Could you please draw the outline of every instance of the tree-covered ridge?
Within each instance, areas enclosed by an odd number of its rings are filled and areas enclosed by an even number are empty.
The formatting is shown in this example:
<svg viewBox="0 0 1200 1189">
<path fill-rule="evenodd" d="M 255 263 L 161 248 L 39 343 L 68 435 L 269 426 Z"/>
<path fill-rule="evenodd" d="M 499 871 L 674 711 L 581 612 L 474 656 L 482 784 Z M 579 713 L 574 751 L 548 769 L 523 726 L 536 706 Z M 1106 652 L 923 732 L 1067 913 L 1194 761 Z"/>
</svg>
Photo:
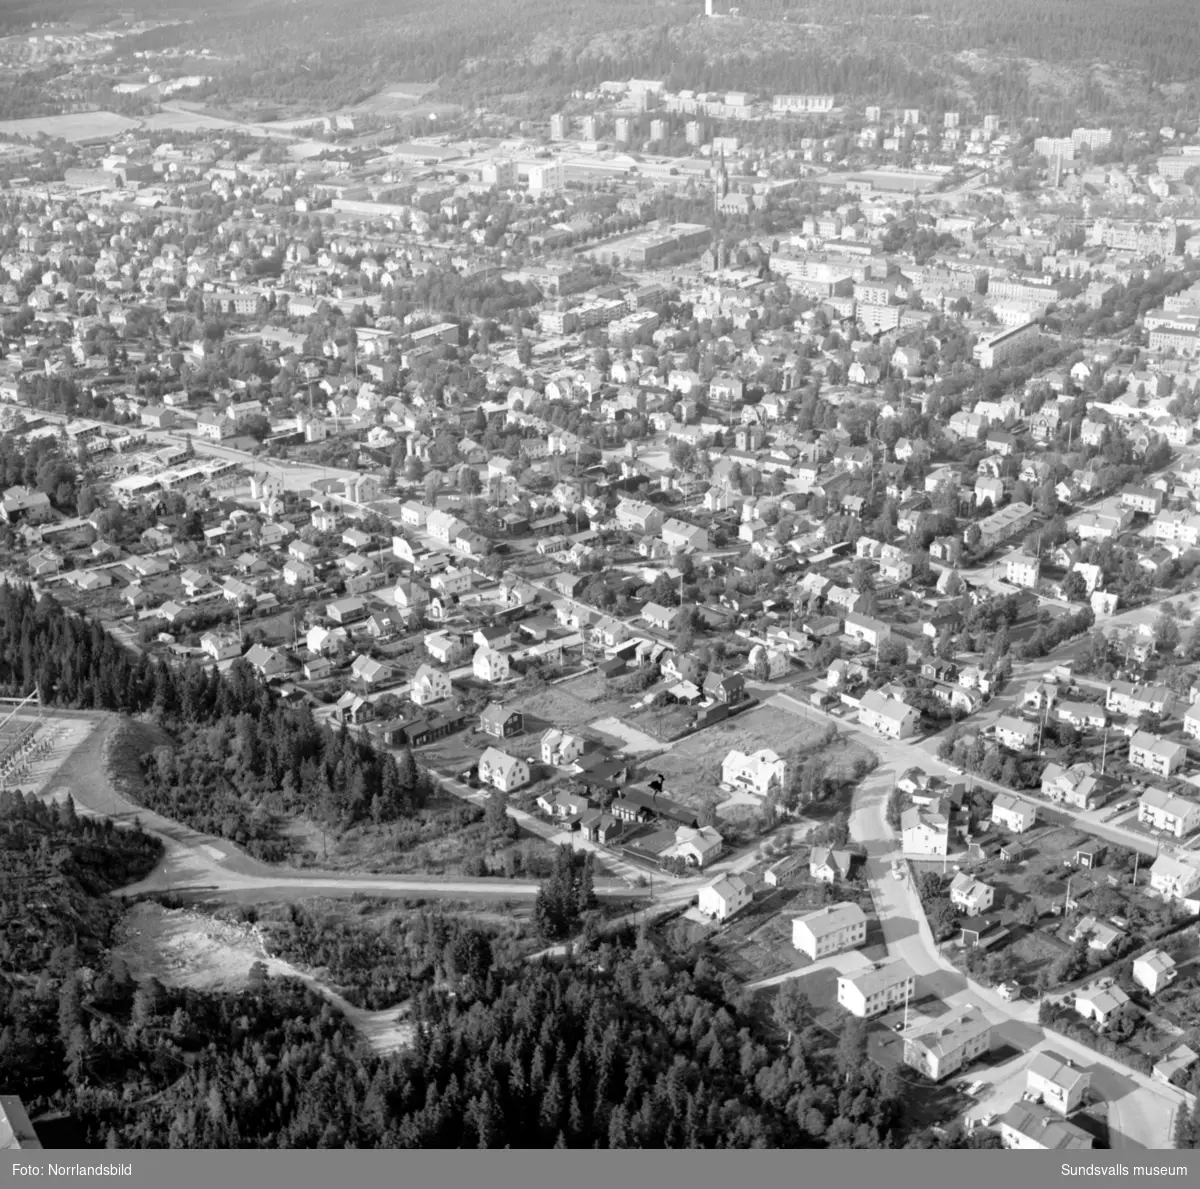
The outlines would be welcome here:
<svg viewBox="0 0 1200 1189">
<path fill-rule="evenodd" d="M 141 830 L 119 829 L 110 820 L 78 816 L 70 798 L 52 807 L 18 791 L 0 791 L 0 923 L 0 971 L 21 972 L 49 965 L 56 951 L 93 941 L 98 947 L 107 944 L 109 930 L 119 915 L 117 908 L 103 899 L 105 893 L 144 876 L 154 867 L 163 851 L 159 840 Z"/>
<path fill-rule="evenodd" d="M 37 686 L 49 704 L 149 715 L 179 739 L 178 749 L 163 748 L 147 759 L 143 800 L 149 806 L 199 829 L 231 838 L 263 858 L 280 858 L 284 849 L 274 828 L 277 814 L 302 814 L 337 828 L 371 817 L 378 822 L 413 816 L 427 799 L 433 785 L 408 750 L 397 758 L 362 739 L 318 724 L 306 706 L 288 706 L 241 661 L 235 662 L 225 674 L 193 665 L 178 667 L 129 652 L 95 622 L 69 613 L 48 596 L 38 600 L 29 588 L 0 585 L 0 685 L 23 695 Z"/>
<path fill-rule="evenodd" d="M 700 6 L 537 0 L 490 0 L 441 7 L 376 0 L 296 0 L 281 19 L 278 4 L 211 5 L 187 24 L 157 29 L 126 41 L 123 48 L 162 52 L 203 44 L 224 62 L 207 95 L 218 104 L 248 101 L 322 111 L 362 103 L 398 79 L 440 84 L 436 95 L 470 104 L 492 97 L 510 103 L 526 96 L 531 112 L 541 112 L 538 96 L 590 89 L 607 78 L 664 78 L 673 89 L 750 89 L 771 92 L 819 91 L 936 109 L 959 108 L 968 92 L 974 106 L 1014 117 L 1066 115 L 1073 106 L 1117 113 L 1132 98 L 1142 103 L 1154 86 L 1194 82 L 1200 32 L 1192 0 L 1161 0 L 1149 21 L 1137 0 L 1023 0 L 983 9 L 971 0 L 855 0 L 836 9 L 786 0 L 746 0 L 738 5 L 742 21 L 704 22 Z M 1057 78 L 1058 91 L 1030 81 L 1029 63 L 1055 64 L 1075 74 Z M 1134 72 L 1144 85 L 1136 95 L 1112 80 L 1113 69 Z"/>
<path fill-rule="evenodd" d="M 305 911 L 295 918 L 311 959 L 337 959 L 346 971 L 377 959 L 396 962 L 393 990 L 410 993 L 417 1038 L 410 1052 L 374 1056 L 337 1011 L 298 982 L 255 977 L 243 993 L 217 994 L 164 986 L 154 978 L 135 979 L 110 947 L 117 907 L 94 893 L 141 874 L 157 857 L 157 843 L 143 834 L 76 818 L 70 805 L 60 810 L 11 794 L 0 802 L 0 836 L 7 880 L 23 888 L 21 905 L 49 904 L 42 939 L 9 941 L 0 978 L 0 1085 L 23 1098 L 33 1114 L 64 1111 L 78 1128 L 77 1144 L 116 1147 L 413 1147 L 417 1146 L 798 1147 L 965 1146 L 959 1133 L 939 1140 L 916 1124 L 909 1087 L 868 1058 L 866 1029 L 854 1020 L 836 1037 L 814 1026 L 802 996 L 792 994 L 772 1018 L 702 956 L 673 953 L 650 932 L 629 933 L 556 962 L 529 962 L 518 937 L 433 913 L 415 913 L 379 951 L 360 945 L 348 928 L 329 947 L 313 946 Z M 372 998 L 381 984 L 367 980 L 361 987 Z"/>
</svg>

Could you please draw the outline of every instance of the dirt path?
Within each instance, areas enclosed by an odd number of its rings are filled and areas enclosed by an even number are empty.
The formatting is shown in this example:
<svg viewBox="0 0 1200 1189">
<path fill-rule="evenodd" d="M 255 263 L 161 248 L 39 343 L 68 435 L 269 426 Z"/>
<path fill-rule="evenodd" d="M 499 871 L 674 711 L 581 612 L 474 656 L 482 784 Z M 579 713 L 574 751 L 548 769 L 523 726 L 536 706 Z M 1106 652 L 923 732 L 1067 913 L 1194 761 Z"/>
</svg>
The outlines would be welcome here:
<svg viewBox="0 0 1200 1189">
<path fill-rule="evenodd" d="M 253 926 L 236 924 L 184 909 L 164 909 L 155 904 L 143 903 L 131 907 L 121 924 L 120 938 L 112 953 L 126 963 L 135 977 L 154 976 L 164 983 L 202 990 L 237 991 L 247 986 L 253 964 L 261 961 L 271 976 L 297 978 L 340 1010 L 377 1052 L 393 1052 L 406 1046 L 412 1039 L 412 1025 L 400 1017 L 404 1004 L 379 1011 L 369 1011 L 356 1007 L 315 976 L 269 954 L 260 932 Z"/>
<path fill-rule="evenodd" d="M 100 713 L 86 715 L 96 727 L 73 749 L 46 786 L 42 795 L 55 800 L 71 793 L 79 810 L 131 824 L 135 819 L 164 842 L 165 856 L 146 878 L 115 893 L 124 897 L 163 892 L 190 893 L 207 898 L 237 899 L 248 893 L 280 899 L 300 899 L 316 895 L 364 893 L 401 897 L 491 898 L 512 899 L 535 897 L 538 883 L 490 878 L 448 880 L 349 874 L 316 869 L 275 867 L 248 856 L 233 843 L 199 831 L 132 802 L 112 787 L 105 765 L 105 744 L 120 721 L 116 715 Z M 616 881 L 610 886 L 597 885 L 600 898 L 635 898 L 641 894 Z"/>
</svg>

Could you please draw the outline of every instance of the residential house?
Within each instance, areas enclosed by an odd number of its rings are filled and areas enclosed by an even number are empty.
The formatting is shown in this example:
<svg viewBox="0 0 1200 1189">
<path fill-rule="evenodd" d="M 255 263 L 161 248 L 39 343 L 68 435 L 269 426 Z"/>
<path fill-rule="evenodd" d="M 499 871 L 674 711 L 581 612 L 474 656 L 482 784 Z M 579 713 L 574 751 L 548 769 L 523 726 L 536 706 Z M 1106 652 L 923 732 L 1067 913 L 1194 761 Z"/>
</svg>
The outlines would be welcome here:
<svg viewBox="0 0 1200 1189">
<path fill-rule="evenodd" d="M 288 661 L 276 650 L 261 643 L 256 643 L 246 653 L 244 659 L 258 674 L 263 680 L 270 680 L 280 676 L 289 671 Z"/>
<path fill-rule="evenodd" d="M 387 661 L 381 661 L 366 655 L 358 655 L 351 664 L 350 669 L 353 678 L 368 687 L 375 688 L 382 686 L 393 679 L 393 668 Z"/>
<path fill-rule="evenodd" d="M 749 882 L 740 875 L 732 875 L 722 878 L 700 890 L 697 900 L 698 911 L 719 921 L 727 920 L 752 902 L 753 894 Z"/>
<path fill-rule="evenodd" d="M 792 945 L 800 952 L 805 954 L 814 961 L 865 944 L 867 932 L 867 917 L 857 903 L 841 903 L 827 906 L 794 918 L 792 924 Z"/>
<path fill-rule="evenodd" d="M 523 732 L 523 715 L 519 710 L 506 708 L 502 703 L 493 702 L 488 705 L 480 715 L 479 730 L 496 738 L 510 738 Z"/>
<path fill-rule="evenodd" d="M 1070 701 L 1062 701 L 1055 708 L 1055 716 L 1058 721 L 1067 723 L 1079 730 L 1101 730 L 1108 725 L 1108 713 L 1105 708 L 1094 703 Z"/>
<path fill-rule="evenodd" d="M 221 661 L 237 657 L 242 654 L 243 643 L 240 634 L 233 632 L 210 631 L 201 636 L 200 646 L 202 651 L 211 657 L 215 661 Z"/>
<path fill-rule="evenodd" d="M 993 801 L 991 814 L 993 823 L 1003 827 L 1012 833 L 1023 833 L 1029 830 L 1036 824 L 1037 808 L 1034 803 L 1008 793 L 998 793 Z"/>
<path fill-rule="evenodd" d="M 903 811 L 901 817 L 902 849 L 905 854 L 919 856 L 946 856 L 949 850 L 950 816 L 939 808 L 913 806 Z"/>
<path fill-rule="evenodd" d="M 1011 716 L 1001 716 L 997 721 L 995 727 L 996 738 L 1006 748 L 1019 751 L 1031 748 L 1036 744 L 1038 733 L 1037 725 Z"/>
<path fill-rule="evenodd" d="M 683 824 L 676 828 L 673 852 L 676 856 L 683 859 L 688 866 L 703 869 L 710 863 L 719 858 L 724 848 L 724 838 L 713 826 L 700 826 Z"/>
<path fill-rule="evenodd" d="M 1000 1121 L 999 1128 L 1002 1145 L 1007 1149 L 1020 1150 L 1091 1150 L 1094 1145 L 1093 1137 L 1081 1128 L 1062 1118 L 1050 1108 L 1023 1099 L 1010 1107 Z"/>
<path fill-rule="evenodd" d="M 1129 1001 L 1128 996 L 1122 988 L 1110 979 L 1104 979 L 1074 992 L 1074 1007 L 1077 1014 L 1096 1023 L 1097 1027 L 1102 1030 L 1112 1022 Z"/>
<path fill-rule="evenodd" d="M 1143 793 L 1138 804 L 1138 822 L 1149 826 L 1154 830 L 1168 833 L 1177 838 L 1182 838 L 1191 833 L 1200 825 L 1200 804 L 1152 786 Z"/>
<path fill-rule="evenodd" d="M 1166 854 L 1159 854 L 1150 870 L 1150 887 L 1152 892 L 1166 900 L 1188 900 L 1193 898 L 1200 885 L 1200 870 L 1190 863 Z"/>
<path fill-rule="evenodd" d="M 409 697 L 416 705 L 425 706 L 450 697 L 452 690 L 450 677 L 446 672 L 428 664 L 422 664 L 417 670 L 412 681 Z"/>
<path fill-rule="evenodd" d="M 970 1066 L 973 1061 L 990 1051 L 992 1042 L 991 1026 L 979 1008 L 967 1005 L 935 1020 L 930 1028 L 906 1037 L 904 1043 L 904 1062 L 936 1082 Z"/>
<path fill-rule="evenodd" d="M 990 885 L 975 879 L 966 872 L 959 872 L 951 883 L 949 891 L 951 903 L 971 916 L 978 916 L 992 908 L 995 897 L 995 890 Z"/>
<path fill-rule="evenodd" d="M 872 647 L 876 647 L 884 640 L 888 639 L 891 634 L 890 626 L 878 620 L 852 611 L 846 614 L 844 624 L 844 633 L 850 638 L 861 641 Z"/>
<path fill-rule="evenodd" d="M 1160 950 L 1154 949 L 1136 958 L 1132 966 L 1132 976 L 1134 981 L 1141 986 L 1151 995 L 1155 995 L 1177 977 L 1176 963 L 1171 956 Z"/>
<path fill-rule="evenodd" d="M 906 1001 L 912 996 L 915 988 L 915 974 L 903 959 L 898 959 L 875 964 L 867 970 L 849 975 L 839 976 L 837 982 L 837 1003 L 858 1018 L 873 1018 Z"/>
<path fill-rule="evenodd" d="M 1090 1072 L 1075 1067 L 1067 1058 L 1049 1050 L 1044 1050 L 1035 1054 L 1026 1071 L 1026 1092 L 1050 1109 L 1065 1117 L 1081 1107 L 1090 1084 Z"/>
<path fill-rule="evenodd" d="M 682 610 L 680 607 L 667 608 L 651 601 L 642 608 L 642 619 L 652 629 L 666 633 L 673 632 Z"/>
<path fill-rule="evenodd" d="M 510 665 L 508 656 L 491 648 L 484 646 L 477 649 L 473 656 L 472 667 L 474 675 L 479 680 L 494 683 L 502 682 L 508 679 L 510 671 Z"/>
<path fill-rule="evenodd" d="M 919 720 L 918 711 L 898 699 L 887 696 L 878 691 L 870 691 L 861 700 L 858 717 L 859 723 L 885 737 L 896 739 L 908 738 L 915 734 Z"/>
<path fill-rule="evenodd" d="M 740 674 L 719 674 L 710 672 L 706 677 L 703 684 L 704 693 L 718 702 L 725 704 L 733 704 L 745 698 L 745 677 Z"/>
<path fill-rule="evenodd" d="M 1187 749 L 1184 744 L 1171 742 L 1145 731 L 1137 731 L 1132 736 L 1129 747 L 1129 760 L 1131 764 L 1160 777 L 1169 778 L 1182 766 L 1187 757 Z"/>
<path fill-rule="evenodd" d="M 453 664 L 457 662 L 465 655 L 466 647 L 462 638 L 443 631 L 430 633 L 424 637 L 424 646 L 427 653 L 436 661 L 441 664 Z"/>
<path fill-rule="evenodd" d="M 1174 695 L 1166 685 L 1142 685 L 1121 681 L 1113 681 L 1107 688 L 1105 708 L 1111 713 L 1119 713 L 1135 718 L 1146 712 L 1163 718 L 1169 714 L 1174 704 Z"/>
<path fill-rule="evenodd" d="M 481 755 L 478 762 L 478 776 L 481 783 L 490 785 L 502 792 L 509 793 L 527 785 L 530 779 L 530 773 L 528 765 L 524 760 L 489 746 Z"/>
<path fill-rule="evenodd" d="M 1122 930 L 1107 922 L 1100 920 L 1093 914 L 1088 914 L 1079 920 L 1069 936 L 1069 940 L 1074 943 L 1086 937 L 1088 948 L 1099 953 L 1107 953 L 1125 935 Z"/>
<path fill-rule="evenodd" d="M 765 748 L 750 754 L 735 750 L 729 752 L 722 765 L 722 783 L 764 797 L 774 789 L 782 793 L 787 781 L 787 762 L 770 749 Z"/>
<path fill-rule="evenodd" d="M 834 883 L 847 877 L 853 865 L 853 855 L 849 851 L 820 846 L 811 848 L 809 856 L 809 873 L 811 877 L 825 883 Z"/>
<path fill-rule="evenodd" d="M 540 755 L 543 764 L 558 767 L 565 767 L 573 763 L 583 753 L 585 744 L 582 738 L 556 728 L 551 728 L 545 732 L 540 741 Z"/>
</svg>

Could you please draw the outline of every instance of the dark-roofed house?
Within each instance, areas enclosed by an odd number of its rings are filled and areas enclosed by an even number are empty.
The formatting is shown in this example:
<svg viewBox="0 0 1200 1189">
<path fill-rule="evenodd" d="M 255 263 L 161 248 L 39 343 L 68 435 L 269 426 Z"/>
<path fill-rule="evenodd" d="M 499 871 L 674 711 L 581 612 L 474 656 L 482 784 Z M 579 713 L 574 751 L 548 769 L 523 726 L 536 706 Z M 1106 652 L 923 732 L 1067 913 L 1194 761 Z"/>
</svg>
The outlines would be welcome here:
<svg viewBox="0 0 1200 1189">
<path fill-rule="evenodd" d="M 1093 1148 L 1093 1137 L 1076 1125 L 1064 1119 L 1054 1111 L 1040 1104 L 1022 1101 L 1013 1105 L 1000 1121 L 999 1127 L 1002 1143 L 1007 1148 L 1021 1150 L 1083 1150 Z"/>
<path fill-rule="evenodd" d="M 520 734 L 523 730 L 523 717 L 520 711 L 509 709 L 500 703 L 490 703 L 480 715 L 480 730 L 496 738 L 505 738 Z"/>
</svg>

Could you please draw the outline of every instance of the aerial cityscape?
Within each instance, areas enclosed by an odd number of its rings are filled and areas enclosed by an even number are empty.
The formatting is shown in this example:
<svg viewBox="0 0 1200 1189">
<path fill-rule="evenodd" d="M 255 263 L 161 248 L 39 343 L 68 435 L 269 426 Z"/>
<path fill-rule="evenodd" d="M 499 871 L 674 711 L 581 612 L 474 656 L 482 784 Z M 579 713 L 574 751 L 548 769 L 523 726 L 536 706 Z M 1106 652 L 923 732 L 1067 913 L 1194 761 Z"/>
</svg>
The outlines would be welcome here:
<svg viewBox="0 0 1200 1189">
<path fill-rule="evenodd" d="M 208 9 L 15 0 L 0 13 L 0 1137 L 5 1149 L 278 1148 L 772 1148 L 1120 1150 L 1200 1148 L 1200 24 L 1190 3 L 1162 0 L 1152 22 L 1131 2 L 1018 4 L 999 16 L 968 0 L 851 0 L 838 15 L 786 0 L 577 3 L 218 0 Z"/>
</svg>

